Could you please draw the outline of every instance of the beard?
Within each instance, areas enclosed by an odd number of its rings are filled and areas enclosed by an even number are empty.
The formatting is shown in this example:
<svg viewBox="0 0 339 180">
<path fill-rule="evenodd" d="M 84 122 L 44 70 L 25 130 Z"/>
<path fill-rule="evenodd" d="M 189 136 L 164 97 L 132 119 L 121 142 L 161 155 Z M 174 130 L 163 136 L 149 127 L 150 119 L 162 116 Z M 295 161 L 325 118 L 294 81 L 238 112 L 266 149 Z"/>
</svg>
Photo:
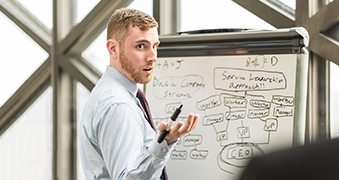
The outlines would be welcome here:
<svg viewBox="0 0 339 180">
<path fill-rule="evenodd" d="M 125 73 L 129 75 L 129 78 L 136 83 L 145 84 L 149 82 L 150 82 L 152 76 L 150 74 L 144 77 L 141 75 L 143 74 L 142 69 L 135 66 L 133 62 L 124 55 L 124 50 L 122 49 L 119 54 L 120 58 L 119 59 L 122 69 L 126 72 Z"/>
</svg>

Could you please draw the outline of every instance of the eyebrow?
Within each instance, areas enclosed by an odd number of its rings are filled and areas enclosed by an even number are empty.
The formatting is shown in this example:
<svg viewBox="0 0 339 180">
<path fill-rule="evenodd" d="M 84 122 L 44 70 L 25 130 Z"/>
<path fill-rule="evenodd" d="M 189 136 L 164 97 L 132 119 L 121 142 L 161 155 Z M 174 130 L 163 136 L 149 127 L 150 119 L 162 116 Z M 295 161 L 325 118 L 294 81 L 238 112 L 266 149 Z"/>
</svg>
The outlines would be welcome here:
<svg viewBox="0 0 339 180">
<path fill-rule="evenodd" d="M 151 44 L 150 41 L 149 41 L 145 39 L 141 39 L 141 40 L 136 41 L 136 43 L 142 43 L 140 42 L 149 43 Z M 159 45 L 160 43 L 160 41 L 156 41 L 155 44 L 155 45 Z"/>
</svg>

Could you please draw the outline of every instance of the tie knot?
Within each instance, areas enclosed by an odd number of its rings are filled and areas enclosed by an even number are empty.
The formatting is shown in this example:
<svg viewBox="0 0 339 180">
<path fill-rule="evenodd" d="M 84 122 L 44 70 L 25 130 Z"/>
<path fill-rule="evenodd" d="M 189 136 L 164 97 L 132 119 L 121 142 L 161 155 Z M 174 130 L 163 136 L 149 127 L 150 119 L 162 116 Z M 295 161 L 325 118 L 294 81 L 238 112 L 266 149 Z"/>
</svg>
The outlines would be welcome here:
<svg viewBox="0 0 339 180">
<path fill-rule="evenodd" d="M 145 98 L 144 93 L 139 89 L 138 88 L 137 97 L 139 100 Z"/>
</svg>

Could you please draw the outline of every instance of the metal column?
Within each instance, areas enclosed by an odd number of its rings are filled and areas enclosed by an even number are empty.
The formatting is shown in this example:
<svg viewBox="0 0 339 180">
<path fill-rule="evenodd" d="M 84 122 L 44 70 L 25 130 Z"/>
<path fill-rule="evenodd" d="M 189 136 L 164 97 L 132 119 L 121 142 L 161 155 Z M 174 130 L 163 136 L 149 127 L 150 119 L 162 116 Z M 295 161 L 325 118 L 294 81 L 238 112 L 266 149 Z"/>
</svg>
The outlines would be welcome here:
<svg viewBox="0 0 339 180">
<path fill-rule="evenodd" d="M 73 4 L 74 0 L 53 0 L 53 17 L 52 44 L 50 58 L 51 56 L 51 83 L 53 87 L 53 172 L 53 180 L 71 180 L 76 179 L 75 163 L 74 159 L 76 155 L 75 153 L 74 142 L 75 133 L 73 131 L 73 125 L 76 120 L 75 115 L 76 108 L 75 103 L 75 84 L 73 79 L 67 72 L 60 68 L 60 62 L 63 57 L 64 59 L 64 52 L 60 51 L 59 46 L 61 39 L 65 37 L 72 27 L 73 19 L 73 9 L 74 5 Z"/>
<path fill-rule="evenodd" d="M 157 0 L 153 0 L 153 15 L 158 22 L 159 24 L 159 33 L 160 35 L 164 35 L 174 33 L 176 33 L 180 31 L 180 15 L 181 7 L 180 9 L 181 4 L 180 0 L 163 1 Z"/>
<path fill-rule="evenodd" d="M 309 74 L 307 111 L 306 134 L 306 143 L 312 143 L 329 139 L 330 135 L 329 98 L 329 61 L 323 58 L 319 55 L 312 51 L 312 46 L 310 46 L 311 51 L 310 52 Z M 296 0 L 296 26 L 303 26 L 311 32 L 311 40 L 312 42 L 312 37 L 317 35 L 322 32 L 316 32 L 316 28 L 315 30 L 309 19 L 315 14 L 323 7 L 324 7 L 328 4 L 328 0 L 319 0 L 315 1 L 307 0 L 308 1 L 300 0 Z"/>
<path fill-rule="evenodd" d="M 309 120 L 310 142 L 315 142 L 330 139 L 330 129 L 329 106 L 329 61 L 322 58 L 314 53 L 313 53 L 311 57 L 310 68 L 311 73 L 309 77 L 309 91 L 310 95 L 309 96 L 312 100 L 309 101 Z"/>
</svg>

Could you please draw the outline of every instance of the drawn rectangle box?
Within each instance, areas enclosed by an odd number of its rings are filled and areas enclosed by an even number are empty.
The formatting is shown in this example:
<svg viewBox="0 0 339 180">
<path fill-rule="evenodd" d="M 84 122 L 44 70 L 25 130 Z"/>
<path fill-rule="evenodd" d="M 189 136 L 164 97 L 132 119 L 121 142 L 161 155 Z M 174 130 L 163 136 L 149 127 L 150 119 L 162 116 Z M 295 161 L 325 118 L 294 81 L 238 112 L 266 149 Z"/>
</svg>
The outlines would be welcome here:
<svg viewBox="0 0 339 180">
<path fill-rule="evenodd" d="M 224 131 L 218 132 L 216 136 L 217 138 L 217 140 L 218 142 L 223 140 L 227 140 L 228 138 L 227 132 L 225 129 Z"/>
<path fill-rule="evenodd" d="M 250 136 L 250 132 L 249 127 L 240 127 L 238 128 L 237 129 L 238 138 L 240 139 L 245 138 L 249 138 Z"/>
<path fill-rule="evenodd" d="M 222 122 L 224 119 L 224 115 L 221 113 L 212 115 L 208 116 L 205 116 L 203 119 L 203 124 L 204 126 L 208 126 L 213 124 Z"/>
</svg>

